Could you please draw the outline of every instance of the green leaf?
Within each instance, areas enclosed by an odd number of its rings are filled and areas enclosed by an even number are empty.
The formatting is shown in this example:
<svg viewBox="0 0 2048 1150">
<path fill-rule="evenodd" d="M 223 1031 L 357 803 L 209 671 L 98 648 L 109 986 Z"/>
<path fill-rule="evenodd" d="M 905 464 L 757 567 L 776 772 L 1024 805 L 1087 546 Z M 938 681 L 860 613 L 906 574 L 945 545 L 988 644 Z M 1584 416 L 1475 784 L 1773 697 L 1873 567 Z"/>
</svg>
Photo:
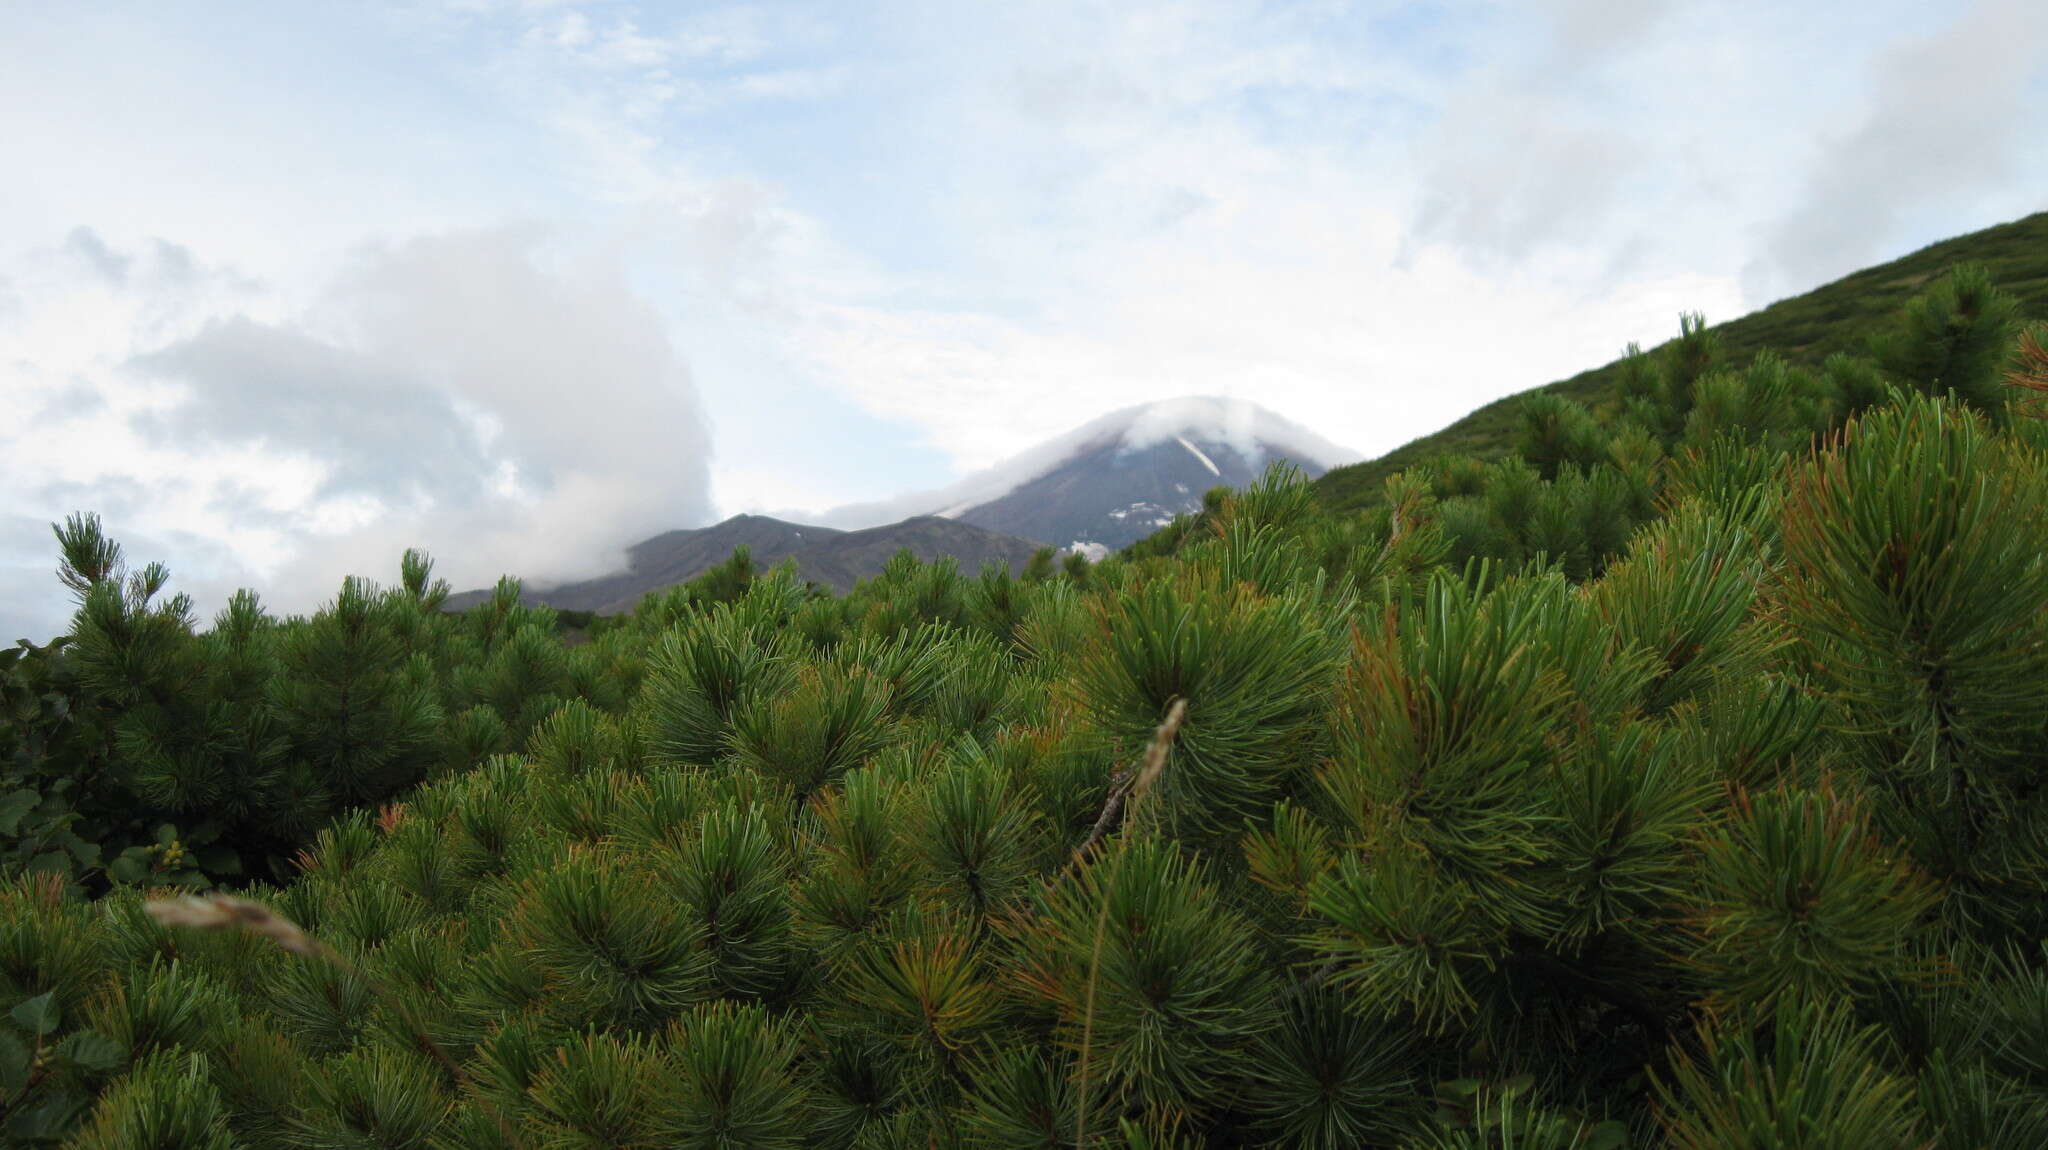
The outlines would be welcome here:
<svg viewBox="0 0 2048 1150">
<path fill-rule="evenodd" d="M 54 1142 L 66 1133 L 77 1117 L 91 1103 L 91 1096 L 75 1089 L 51 1091 L 34 1105 L 11 1114 L 0 1132 L 0 1142 L 16 1145 L 29 1142 Z"/>
<path fill-rule="evenodd" d="M 16 1035 L 7 1031 L 0 1031 L 0 1089 L 12 1091 L 22 1089 L 27 1083 L 33 1057 L 32 1049 Z"/>
<path fill-rule="evenodd" d="M 1627 1144 L 1627 1128 L 1624 1123 L 1617 1121 L 1607 1121 L 1594 1126 L 1580 1145 L 1580 1150 L 1622 1150 Z"/>
<path fill-rule="evenodd" d="M 40 802 L 41 798 L 38 792 L 28 789 L 20 789 L 0 796 L 0 834 L 10 835 L 15 833 L 22 817 Z"/>
<path fill-rule="evenodd" d="M 1437 1084 L 1438 1097 L 1459 1098 L 1470 1098 L 1476 1096 L 1481 1088 L 1482 1084 L 1479 1079 L 1466 1078 L 1444 1081 Z"/>
<path fill-rule="evenodd" d="M 17 1023 L 37 1035 L 48 1034 L 57 1028 L 61 1017 L 61 1011 L 55 1003 L 53 993 L 47 992 L 19 1004 L 10 1012 L 10 1017 Z"/>
<path fill-rule="evenodd" d="M 154 833 L 156 844 L 163 846 L 168 846 L 177 841 L 178 835 L 177 827 L 173 824 L 167 822 L 158 825 L 155 829 Z"/>
<path fill-rule="evenodd" d="M 130 847 L 109 862 L 106 869 L 109 876 L 118 883 L 139 883 L 149 878 L 150 870 L 143 848 Z"/>
<path fill-rule="evenodd" d="M 243 873 L 240 857 L 232 848 L 220 844 L 201 849 L 194 854 L 195 861 L 209 876 L 235 876 Z"/>
<path fill-rule="evenodd" d="M 118 1069 L 126 1062 L 127 1052 L 117 1041 L 93 1031 L 79 1031 L 68 1036 L 54 1048 L 53 1055 L 90 1072 L 104 1074 Z"/>
<path fill-rule="evenodd" d="M 98 865 L 101 854 L 100 844 L 86 841 L 67 829 L 58 836 L 58 843 L 76 858 L 81 866 L 89 868 Z"/>
</svg>

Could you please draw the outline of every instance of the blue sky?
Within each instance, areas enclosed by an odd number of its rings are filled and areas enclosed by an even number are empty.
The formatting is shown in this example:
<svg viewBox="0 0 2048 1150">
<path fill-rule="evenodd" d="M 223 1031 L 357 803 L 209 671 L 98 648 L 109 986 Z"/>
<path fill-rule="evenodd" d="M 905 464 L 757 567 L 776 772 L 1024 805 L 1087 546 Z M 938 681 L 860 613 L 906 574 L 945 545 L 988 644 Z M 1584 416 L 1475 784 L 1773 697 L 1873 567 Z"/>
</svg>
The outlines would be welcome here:
<svg viewBox="0 0 2048 1150">
<path fill-rule="evenodd" d="M 457 583 L 593 573 L 644 535 L 749 509 L 801 514 L 940 485 L 1121 406 L 1194 393 L 1251 398 L 1367 456 L 1434 429 L 1475 406 L 1665 337 L 1682 309 L 1726 318 L 1924 243 L 2042 209 L 2048 154 L 2030 143 L 2048 117 L 2048 15 L 2030 0 L 1786 4 L 1608 0 L 1439 4 L 1182 0 L 1004 5 L 941 2 L 694 4 L 373 0 L 353 5 L 52 4 L 0 10 L 0 399 L 0 629 L 38 635 L 62 625 L 47 524 L 73 510 L 98 510 L 136 559 L 164 559 L 206 608 L 246 583 L 286 610 L 310 609 L 349 571 L 390 578 L 403 546 L 427 546 Z"/>
</svg>

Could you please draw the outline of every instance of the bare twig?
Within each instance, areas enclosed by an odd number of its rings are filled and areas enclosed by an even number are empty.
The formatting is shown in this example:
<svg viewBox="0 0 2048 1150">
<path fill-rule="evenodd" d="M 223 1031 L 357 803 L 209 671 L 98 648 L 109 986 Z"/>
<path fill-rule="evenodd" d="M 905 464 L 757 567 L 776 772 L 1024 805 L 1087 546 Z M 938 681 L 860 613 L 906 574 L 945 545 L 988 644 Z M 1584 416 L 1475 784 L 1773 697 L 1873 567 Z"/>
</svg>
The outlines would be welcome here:
<svg viewBox="0 0 2048 1150">
<path fill-rule="evenodd" d="M 338 953 L 308 935 L 298 926 L 261 903 L 216 893 L 202 896 L 184 896 L 174 899 L 155 899 L 146 904 L 146 911 L 162 926 L 209 930 L 238 928 L 271 940 L 288 953 L 347 965 Z"/>
<path fill-rule="evenodd" d="M 1127 770 L 1117 770 L 1112 774 L 1106 800 L 1098 817 L 1087 836 L 1074 850 L 1074 860 L 1077 864 L 1085 855 L 1115 824 L 1135 778 L 1135 774 Z"/>
<path fill-rule="evenodd" d="M 1135 806 L 1137 799 L 1148 790 L 1164 768 L 1169 747 L 1185 717 L 1186 700 L 1177 698 L 1170 704 L 1167 715 L 1158 727 L 1136 771 L 1120 770 L 1113 773 L 1104 805 L 1089 833 L 1073 852 L 1073 862 L 1076 866 L 1084 859 L 1089 850 L 1117 825 L 1119 817 L 1127 805 Z"/>
<path fill-rule="evenodd" d="M 1143 764 L 1132 787 L 1132 804 L 1145 795 L 1161 773 L 1166 763 L 1170 746 L 1184 720 L 1186 709 L 1186 699 L 1176 698 L 1171 703 L 1165 718 L 1157 729 L 1144 757 Z"/>
<path fill-rule="evenodd" d="M 1119 808 L 1126 806 L 1135 814 L 1139 803 L 1163 771 L 1171 744 L 1185 716 L 1186 700 L 1177 697 L 1170 705 L 1165 718 L 1156 730 L 1138 770 L 1129 779 L 1129 788 L 1120 792 L 1113 781 L 1110 798 L 1089 837 L 1075 852 L 1076 864 L 1106 831 Z M 1090 969 L 1085 998 L 1082 1039 L 1078 1057 L 1076 1149 L 1086 1147 L 1088 1110 L 1090 1098 L 1089 1063 L 1095 1006 L 1109 905 L 1108 891 L 1103 891 L 1091 946 Z"/>
</svg>

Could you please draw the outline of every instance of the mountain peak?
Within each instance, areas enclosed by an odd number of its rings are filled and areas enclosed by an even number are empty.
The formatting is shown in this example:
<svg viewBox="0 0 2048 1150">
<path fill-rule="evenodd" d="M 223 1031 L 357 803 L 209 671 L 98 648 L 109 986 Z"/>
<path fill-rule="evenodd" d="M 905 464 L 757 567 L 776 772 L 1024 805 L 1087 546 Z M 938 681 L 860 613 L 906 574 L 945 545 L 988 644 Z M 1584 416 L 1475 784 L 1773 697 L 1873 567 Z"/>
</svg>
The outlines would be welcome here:
<svg viewBox="0 0 2048 1150">
<path fill-rule="evenodd" d="M 991 530 L 1044 539 L 1093 555 L 1123 547 L 1201 505 L 1204 493 L 1214 486 L 1242 487 L 1256 480 L 1270 462 L 1289 462 L 1312 477 L 1358 456 L 1248 400 L 1193 395 L 1119 410 L 980 476 L 982 492 L 1000 486 L 999 494 L 961 497 L 943 513 Z"/>
<path fill-rule="evenodd" d="M 1246 399 L 1216 396 L 1185 396 L 1136 405 L 1111 412 L 1046 445 L 1073 442 L 1075 446 L 1092 446 L 1113 435 L 1125 449 L 1142 450 L 1179 438 L 1190 450 L 1218 445 L 1229 446 L 1248 459 L 1255 459 L 1270 447 L 1327 468 L 1356 459 L 1358 455 L 1267 409 Z"/>
<path fill-rule="evenodd" d="M 849 527 L 897 520 L 909 515 L 935 515 L 1092 553 L 1127 545 L 1183 512 L 1199 508 L 1204 491 L 1217 485 L 1240 486 L 1253 482 L 1271 461 L 1291 462 L 1312 477 L 1361 457 L 1247 399 L 1188 395 L 1115 410 L 942 489 L 836 510 L 825 521 Z"/>
</svg>

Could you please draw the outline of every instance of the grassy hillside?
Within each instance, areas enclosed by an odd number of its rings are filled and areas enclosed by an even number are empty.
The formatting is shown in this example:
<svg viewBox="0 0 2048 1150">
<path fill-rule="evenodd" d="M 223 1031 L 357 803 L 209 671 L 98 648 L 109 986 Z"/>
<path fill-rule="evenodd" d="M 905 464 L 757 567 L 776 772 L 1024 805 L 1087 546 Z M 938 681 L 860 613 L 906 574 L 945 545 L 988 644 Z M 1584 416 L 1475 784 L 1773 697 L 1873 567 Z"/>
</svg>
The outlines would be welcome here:
<svg viewBox="0 0 2048 1150">
<path fill-rule="evenodd" d="M 1831 353 L 1856 350 L 1910 298 L 1955 264 L 1974 262 L 1984 265 L 2001 289 L 2018 299 L 2026 318 L 2048 318 L 2048 211 L 1937 243 L 1902 258 L 1855 273 L 1807 293 L 1778 302 L 1752 314 L 1714 326 L 1728 364 L 1744 364 L 1760 351 L 1770 349 L 1796 362 L 1817 365 Z M 1552 391 L 1591 406 L 1610 395 L 1620 360 L 1489 404 L 1438 431 L 1417 439 L 1377 459 L 1331 471 L 1316 482 L 1319 495 L 1334 510 L 1358 507 L 1379 500 L 1383 480 L 1390 474 L 1445 454 L 1469 454 L 1491 459 L 1508 454 L 1514 439 L 1517 404 L 1534 391 Z"/>
</svg>

